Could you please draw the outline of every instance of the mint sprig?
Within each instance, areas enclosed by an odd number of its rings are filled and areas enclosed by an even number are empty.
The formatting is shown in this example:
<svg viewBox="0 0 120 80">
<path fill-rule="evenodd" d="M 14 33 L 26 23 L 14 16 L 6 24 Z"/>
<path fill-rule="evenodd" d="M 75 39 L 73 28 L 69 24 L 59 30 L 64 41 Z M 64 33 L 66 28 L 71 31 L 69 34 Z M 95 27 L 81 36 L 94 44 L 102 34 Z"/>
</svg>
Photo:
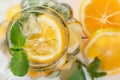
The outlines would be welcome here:
<svg viewBox="0 0 120 80">
<path fill-rule="evenodd" d="M 78 70 L 69 77 L 68 80 L 86 80 L 86 78 L 84 72 L 82 68 L 82 65 L 80 64 L 78 64 Z"/>
<path fill-rule="evenodd" d="M 86 80 L 86 77 L 83 69 L 82 66 L 84 66 L 88 72 L 92 80 L 94 80 L 94 78 L 96 78 L 104 76 L 108 73 L 104 72 L 100 72 L 98 71 L 100 67 L 101 61 L 96 57 L 92 63 L 91 63 L 87 66 L 79 61 L 78 62 L 78 66 L 79 64 L 78 69 L 78 70 L 69 77 L 68 80 Z"/>
<path fill-rule="evenodd" d="M 106 75 L 106 72 L 98 72 L 100 65 L 101 61 L 100 63 L 100 60 L 96 57 L 92 63 L 91 62 L 87 68 L 87 72 L 88 71 L 92 79 L 93 80 L 95 79 L 93 78 L 96 78 L 101 77 Z"/>
<path fill-rule="evenodd" d="M 28 62 L 29 64 L 29 62 L 27 58 L 27 56 L 24 51 L 14 51 L 12 55 L 12 58 L 10 64 L 10 69 L 14 75 L 19 76 L 25 76 L 23 75 L 27 74 L 29 66 Z"/>
<path fill-rule="evenodd" d="M 20 29 L 20 27 L 23 25 L 18 21 L 16 21 L 12 26 L 11 30 L 10 31 L 10 40 L 12 44 L 12 46 L 17 47 L 23 47 L 25 42 L 25 35 L 24 37 Z"/>
<path fill-rule="evenodd" d="M 10 32 L 10 36 L 9 38 L 10 42 L 10 46 L 9 44 L 10 48 L 9 48 L 12 54 L 12 57 L 10 63 L 10 69 L 14 75 L 19 76 L 25 76 L 23 75 L 27 74 L 29 67 L 29 62 L 26 54 L 23 49 L 23 47 L 25 43 L 25 37 L 22 33 L 21 28 L 22 24 L 20 23 L 20 19 L 18 19 L 11 27 Z"/>
</svg>

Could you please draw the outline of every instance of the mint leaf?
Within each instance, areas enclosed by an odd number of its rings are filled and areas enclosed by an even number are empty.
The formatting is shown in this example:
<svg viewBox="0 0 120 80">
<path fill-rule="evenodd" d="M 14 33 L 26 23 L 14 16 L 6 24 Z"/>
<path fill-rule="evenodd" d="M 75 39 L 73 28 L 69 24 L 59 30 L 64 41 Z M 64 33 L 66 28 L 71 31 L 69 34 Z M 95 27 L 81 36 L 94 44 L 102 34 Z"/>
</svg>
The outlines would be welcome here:
<svg viewBox="0 0 120 80">
<path fill-rule="evenodd" d="M 98 78 L 99 77 L 105 76 L 106 74 L 106 72 L 96 72 L 95 74 L 94 72 L 94 77 Z"/>
<path fill-rule="evenodd" d="M 93 80 L 94 80 L 94 78 L 105 76 L 107 73 L 105 72 L 98 72 L 101 62 L 97 57 L 96 57 L 92 63 L 91 62 L 87 68 L 88 71 L 92 79 Z"/>
<path fill-rule="evenodd" d="M 87 67 L 88 72 L 92 72 L 92 73 L 96 72 L 99 68 L 100 67 L 100 63 L 101 63 L 99 59 L 96 57 L 93 62 L 88 65 L 88 69 Z"/>
<path fill-rule="evenodd" d="M 10 51 L 20 51 L 24 49 L 17 47 L 12 47 L 8 49 L 12 50 Z"/>
<path fill-rule="evenodd" d="M 86 80 L 86 78 L 84 72 L 82 68 L 82 65 L 80 63 L 78 68 L 80 68 L 67 79 L 70 80 Z"/>
<path fill-rule="evenodd" d="M 20 29 L 21 25 L 22 26 L 20 22 L 18 21 L 16 21 L 12 26 L 10 33 L 10 38 L 12 45 L 12 46 L 17 47 L 23 47 L 25 42 L 25 35 L 24 37 Z"/>
<path fill-rule="evenodd" d="M 29 66 L 29 63 L 26 55 L 25 52 L 21 51 L 14 51 L 12 55 L 12 58 L 10 64 L 10 68 L 13 74 L 17 76 L 25 76 L 23 75 L 27 74 Z"/>
</svg>

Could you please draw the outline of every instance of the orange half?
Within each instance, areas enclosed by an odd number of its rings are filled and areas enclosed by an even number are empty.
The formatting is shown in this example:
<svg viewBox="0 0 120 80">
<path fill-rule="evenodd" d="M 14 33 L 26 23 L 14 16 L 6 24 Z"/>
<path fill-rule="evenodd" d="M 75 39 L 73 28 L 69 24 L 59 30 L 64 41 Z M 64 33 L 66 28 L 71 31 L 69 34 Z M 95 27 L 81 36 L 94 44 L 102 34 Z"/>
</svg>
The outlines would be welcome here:
<svg viewBox="0 0 120 80">
<path fill-rule="evenodd" d="M 89 39 L 89 40 L 87 44 L 84 49 L 84 55 L 87 59 L 88 57 L 88 63 L 96 57 L 98 57 L 101 61 L 101 67 L 100 69 L 108 72 L 108 74 L 111 74 L 120 72 L 120 45 L 119 47 L 120 43 L 120 29 L 102 29 L 98 31 Z"/>
<path fill-rule="evenodd" d="M 85 32 L 88 36 L 91 36 L 92 34 L 93 33 L 100 29 L 105 28 L 120 28 L 120 0 L 82 0 L 80 7 L 80 19 L 82 23 L 83 27 L 83 28 Z"/>
</svg>

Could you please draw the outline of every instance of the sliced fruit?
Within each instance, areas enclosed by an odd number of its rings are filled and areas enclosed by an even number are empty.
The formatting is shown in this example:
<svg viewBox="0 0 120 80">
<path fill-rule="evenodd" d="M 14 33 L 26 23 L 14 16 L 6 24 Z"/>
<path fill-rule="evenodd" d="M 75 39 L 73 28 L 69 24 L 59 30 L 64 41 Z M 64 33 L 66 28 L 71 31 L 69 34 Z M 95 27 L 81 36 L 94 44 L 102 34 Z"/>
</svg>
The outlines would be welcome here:
<svg viewBox="0 0 120 80">
<path fill-rule="evenodd" d="M 57 63 L 57 64 L 52 67 L 52 68 L 47 70 L 47 68 L 45 71 L 37 72 L 39 71 L 29 70 L 28 74 L 29 76 L 34 78 L 42 76 L 48 76 L 53 72 L 55 71 L 55 67 L 57 69 L 64 70 L 69 68 L 69 66 L 67 62 L 66 64 L 67 58 L 67 54 L 65 54 Z M 63 67 L 64 66 L 66 67 Z"/>
<path fill-rule="evenodd" d="M 48 74 L 49 73 L 35 71 L 31 70 L 29 70 L 28 75 L 33 78 L 36 78 L 42 76 L 47 76 Z"/>
<path fill-rule="evenodd" d="M 0 36 L 3 40 L 4 38 L 5 40 L 6 28 L 8 24 L 8 23 L 9 22 L 5 21 L 1 24 L 0 29 Z"/>
<path fill-rule="evenodd" d="M 120 72 L 120 46 L 119 48 L 120 40 L 120 29 L 114 29 L 108 28 L 110 29 L 102 29 L 96 32 L 89 40 L 87 44 L 84 49 L 84 53 L 83 51 L 85 57 L 88 58 L 88 63 L 96 57 L 98 57 L 101 61 L 101 68 L 99 69 L 103 70 L 108 71 L 108 74 L 112 74 L 117 72 L 115 71 Z"/>
<path fill-rule="evenodd" d="M 52 62 L 56 60 L 61 56 L 62 56 L 65 44 L 65 34 L 63 28 L 63 27 L 58 21 L 57 23 L 57 19 L 46 14 L 45 14 L 38 16 L 38 21 L 40 29 L 39 33 L 34 34 L 36 33 L 30 35 L 27 39 L 24 48 L 25 46 L 25 51 L 26 51 L 31 62 L 46 63 Z"/>
<path fill-rule="evenodd" d="M 89 36 L 93 35 L 91 34 L 98 30 L 102 28 L 120 28 L 120 8 L 119 4 L 120 6 L 120 1 L 118 0 L 82 0 L 80 7 L 80 19 L 83 26 L 83 28 L 85 32 L 88 36 Z"/>
<path fill-rule="evenodd" d="M 22 10 L 20 5 L 18 4 L 14 5 L 13 5 L 8 9 L 6 19 L 8 21 L 10 21 L 15 14 L 21 10 Z"/>
</svg>

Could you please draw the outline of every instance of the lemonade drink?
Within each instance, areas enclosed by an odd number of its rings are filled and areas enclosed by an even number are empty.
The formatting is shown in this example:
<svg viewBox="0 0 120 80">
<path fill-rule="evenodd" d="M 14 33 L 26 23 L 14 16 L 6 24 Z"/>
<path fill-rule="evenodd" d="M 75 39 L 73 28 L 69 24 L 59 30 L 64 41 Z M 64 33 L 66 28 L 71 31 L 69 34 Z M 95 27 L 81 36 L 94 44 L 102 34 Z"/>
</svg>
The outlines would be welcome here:
<svg viewBox="0 0 120 80">
<path fill-rule="evenodd" d="M 47 75 L 55 71 L 61 70 L 63 69 L 70 68 L 70 67 L 74 61 L 75 60 L 73 55 L 71 54 L 78 53 L 79 51 L 79 40 L 78 35 L 79 33 L 75 32 L 77 31 L 79 32 L 80 27 L 75 31 L 74 32 L 74 27 L 73 29 L 70 23 L 69 25 L 70 27 L 67 27 L 65 20 L 56 12 L 53 10 L 46 7 L 34 7 L 24 10 L 16 15 L 12 20 L 9 25 L 8 29 L 7 38 L 7 43 L 11 54 L 16 51 L 21 51 L 21 50 L 26 54 L 29 61 L 29 66 L 30 64 L 29 71 L 29 75 L 34 76 L 32 75 L 39 76 Z M 38 72 L 37 74 L 35 73 Z M 71 35 L 72 33 L 72 37 Z M 77 49 L 77 53 L 76 51 Z M 72 39 L 73 38 L 75 39 Z"/>
</svg>

